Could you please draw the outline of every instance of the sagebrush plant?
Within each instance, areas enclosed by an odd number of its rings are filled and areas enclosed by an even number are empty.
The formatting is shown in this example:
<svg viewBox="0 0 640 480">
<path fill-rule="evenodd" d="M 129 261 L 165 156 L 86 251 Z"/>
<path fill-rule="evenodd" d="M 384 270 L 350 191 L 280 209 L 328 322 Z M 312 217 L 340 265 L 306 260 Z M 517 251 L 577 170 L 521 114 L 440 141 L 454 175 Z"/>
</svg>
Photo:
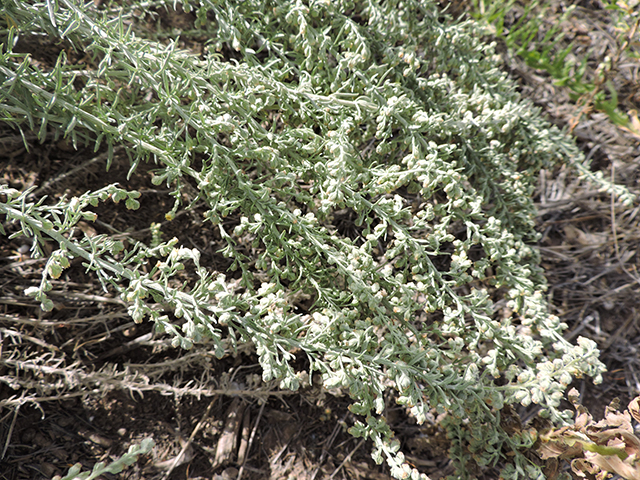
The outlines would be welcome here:
<svg viewBox="0 0 640 480">
<path fill-rule="evenodd" d="M 40 286 L 24 292 L 37 298 L 46 311 L 54 306 L 47 297 L 51 279 L 60 276 L 72 258 L 81 258 L 105 288 L 119 292 L 136 323 L 147 319 L 172 337 L 174 345 L 189 349 L 195 342 L 211 342 L 218 357 L 225 355 L 223 339 L 253 342 L 266 380 L 279 379 L 282 388 L 297 389 L 319 372 L 326 388 L 345 388 L 353 400 L 350 410 L 361 418 L 349 429 L 353 435 L 372 439 L 374 460 L 389 463 L 394 478 L 425 477 L 406 462 L 383 415 L 388 390 L 422 424 L 432 410 L 446 414 L 443 424 L 452 440 L 451 456 L 461 479 L 470 476 L 471 467 L 505 463 L 504 478 L 540 477 L 540 471 L 522 452 L 535 441 L 527 432 L 510 437 L 501 426 L 501 411 L 506 404 L 539 404 L 541 413 L 556 422 L 570 421 L 571 413 L 558 410 L 565 387 L 576 377 L 588 375 L 599 381 L 603 368 L 594 342 L 581 337 L 574 346 L 561 337 L 565 325 L 546 308 L 544 279 L 535 247 L 533 191 L 539 170 L 560 162 L 568 163 L 627 202 L 631 197 L 590 173 L 575 145 L 519 98 L 514 86 L 499 69 L 492 45 L 482 44 L 475 23 L 454 23 L 441 16 L 434 3 L 421 1 L 154 1 L 102 5 L 66 0 L 34 2 L 3 0 L 0 69 L 0 114 L 3 122 L 23 132 L 36 131 L 41 139 L 64 136 L 74 145 L 93 144 L 96 150 L 125 145 L 131 161 L 129 176 L 135 176 L 141 161 L 155 163 L 153 184 L 167 184 L 174 207 L 165 215 L 171 220 L 181 210 L 203 205 L 202 228 L 218 232 L 227 245 L 220 253 L 232 261 L 229 271 L 219 272 L 201 262 L 199 251 L 178 244 L 176 239 L 147 246 L 140 242 L 130 248 L 108 235 L 72 236 L 78 221 L 96 219 L 91 207 L 111 199 L 137 209 L 145 195 L 114 185 L 55 203 L 29 200 L 29 192 L 2 186 L 0 209 L 16 234 L 34 238 L 33 255 L 46 237 L 60 246 L 48 259 Z M 177 40 L 147 29 L 143 16 L 179 5 L 197 18 L 189 35 L 210 39 L 203 55 L 179 48 Z M 49 68 L 14 48 L 21 38 L 46 36 L 63 42 L 57 63 Z M 350 229 L 334 227 L 335 217 L 347 211 L 354 219 Z M 192 282 L 173 281 L 188 265 L 193 272 Z M 301 297 L 312 299 L 310 308 L 300 306 Z"/>
<path fill-rule="evenodd" d="M 150 452 L 154 445 L 154 441 L 150 438 L 146 438 L 138 444 L 130 446 L 127 452 L 117 459 L 105 465 L 103 461 L 96 463 L 90 472 L 86 472 L 80 473 L 83 466 L 79 463 L 72 466 L 64 477 L 56 476 L 51 480 L 91 480 L 98 479 L 105 474 L 117 474 L 122 472 L 125 468 L 130 466 L 138 460 L 138 456 L 146 454 Z"/>
</svg>

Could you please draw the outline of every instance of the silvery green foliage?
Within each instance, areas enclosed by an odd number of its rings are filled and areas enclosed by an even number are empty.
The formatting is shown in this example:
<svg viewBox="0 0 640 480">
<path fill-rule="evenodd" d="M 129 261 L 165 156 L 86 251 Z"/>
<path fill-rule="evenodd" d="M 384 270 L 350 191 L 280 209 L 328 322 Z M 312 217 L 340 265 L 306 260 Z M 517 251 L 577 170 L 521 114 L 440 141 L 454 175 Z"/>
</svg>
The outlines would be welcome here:
<svg viewBox="0 0 640 480">
<path fill-rule="evenodd" d="M 432 409 L 444 414 L 459 478 L 473 466 L 507 461 L 506 478 L 530 478 L 541 473 L 520 453 L 534 441 L 525 434 L 509 437 L 499 422 L 504 404 L 538 405 L 556 423 L 570 418 L 558 409 L 565 388 L 576 376 L 589 375 L 599 381 L 602 368 L 594 342 L 580 337 L 576 346 L 562 339 L 563 324 L 548 311 L 535 243 L 533 192 L 538 172 L 558 162 L 573 163 L 587 173 L 577 148 L 518 96 L 514 86 L 499 69 L 492 46 L 480 43 L 475 25 L 444 23 L 431 1 L 185 1 L 181 7 L 196 14 L 195 33 L 211 39 L 203 57 L 179 49 L 176 43 L 147 38 L 133 20 L 142 11 L 174 5 L 160 0 L 112 11 L 70 0 L 42 3 L 5 0 L 5 37 L 0 62 L 0 113 L 4 122 L 45 135 L 47 126 L 77 142 L 128 146 L 133 176 L 140 161 L 156 162 L 155 183 L 169 186 L 176 203 L 168 218 L 190 205 L 181 204 L 186 186 L 197 187 L 197 201 L 207 206 L 202 228 L 217 231 L 227 245 L 220 252 L 231 261 L 230 271 L 218 272 L 201 263 L 198 251 L 170 242 L 127 250 L 106 236 L 77 240 L 66 234 L 78 220 L 91 215 L 88 206 L 107 199 L 124 200 L 131 209 L 144 200 L 115 186 L 50 206 L 29 202 L 27 192 L 6 191 L 0 212 L 21 224 L 22 233 L 38 239 L 48 235 L 61 245 L 48 262 L 40 288 L 29 290 L 48 309 L 47 277 L 59 275 L 73 257 L 82 257 L 103 283 L 119 290 L 136 322 L 147 318 L 172 337 L 175 345 L 190 348 L 194 342 L 212 341 L 218 356 L 224 355 L 223 338 L 252 340 L 261 361 L 264 381 L 279 379 L 283 388 L 298 389 L 303 374 L 291 366 L 296 356 L 308 359 L 309 373 L 320 372 L 326 388 L 345 388 L 353 400 L 351 411 L 359 416 L 350 433 L 372 439 L 374 460 L 388 463 L 395 478 L 422 478 L 406 461 L 384 417 L 386 391 L 395 390 L 397 400 L 422 424 Z M 63 51 L 54 69 L 45 72 L 13 49 L 18 36 L 29 32 L 60 37 L 92 57 L 94 70 L 70 64 Z M 189 262 L 197 278 L 178 289 L 172 281 Z M 348 226 L 336 227 L 343 216 L 352 215 Z M 302 297 L 313 301 L 307 310 L 298 305 Z"/>
<path fill-rule="evenodd" d="M 78 463 L 71 467 L 66 475 L 61 478 L 57 476 L 52 480 L 90 480 L 97 479 L 104 474 L 116 474 L 121 473 L 124 469 L 137 461 L 139 455 L 148 454 L 154 446 L 154 441 L 150 438 L 146 438 L 138 445 L 132 445 L 124 455 L 112 462 L 106 465 L 102 462 L 95 464 L 91 472 L 86 472 L 80 473 L 82 465 Z"/>
</svg>

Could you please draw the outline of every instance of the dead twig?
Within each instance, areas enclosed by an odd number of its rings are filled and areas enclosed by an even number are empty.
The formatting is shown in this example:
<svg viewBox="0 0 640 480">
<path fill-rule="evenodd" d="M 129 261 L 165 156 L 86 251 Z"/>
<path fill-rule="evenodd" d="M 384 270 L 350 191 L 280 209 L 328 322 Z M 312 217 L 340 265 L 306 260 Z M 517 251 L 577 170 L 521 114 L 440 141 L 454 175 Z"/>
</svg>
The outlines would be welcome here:
<svg viewBox="0 0 640 480">
<path fill-rule="evenodd" d="M 249 453 L 255 437 L 256 432 L 262 416 L 266 404 L 266 400 L 262 404 L 252 432 L 248 444 L 244 460 L 240 469 L 236 480 L 241 480 L 245 467 L 246 462 L 249 456 Z"/>
<path fill-rule="evenodd" d="M 331 435 L 327 440 L 323 446 L 323 449 L 320 458 L 318 462 L 318 466 L 314 472 L 310 480 L 314 480 L 319 472 L 324 462 L 328 452 L 341 428 L 344 424 L 347 415 L 345 414 L 342 419 L 342 420 L 337 423 Z"/>
<path fill-rule="evenodd" d="M 360 441 L 352 451 L 347 455 L 343 461 L 336 469 L 332 474 L 329 479 L 332 480 L 342 468 L 343 468 L 346 463 L 350 461 L 354 453 L 364 444 L 365 440 L 366 439 L 361 439 Z"/>
<path fill-rule="evenodd" d="M 610 207 L 611 211 L 611 225 L 614 245 L 616 258 L 620 266 L 624 273 L 632 279 L 635 283 L 639 283 L 640 279 L 629 272 L 626 268 L 621 258 L 619 245 L 618 240 L 616 223 L 615 200 L 615 194 L 612 194 L 611 197 Z M 615 165 L 616 164 L 612 163 L 611 170 L 611 183 L 615 185 Z"/>
<path fill-rule="evenodd" d="M 176 466 L 180 465 L 179 461 L 186 457 L 186 453 L 189 448 L 192 444 L 193 440 L 204 424 L 210 413 L 212 407 L 216 399 L 214 398 L 209 404 L 205 412 L 187 440 L 182 447 L 181 451 L 179 453 L 172 462 L 169 468 L 167 469 L 162 478 L 163 480 L 167 480 L 170 475 Z"/>
<path fill-rule="evenodd" d="M 1 453 L 0 454 L 0 460 L 4 459 L 8 448 L 10 444 L 11 439 L 16 422 L 18 413 L 21 405 L 17 405 L 13 411 L 13 417 L 7 433 L 6 439 Z M 23 394 L 24 397 L 24 391 Z"/>
</svg>

